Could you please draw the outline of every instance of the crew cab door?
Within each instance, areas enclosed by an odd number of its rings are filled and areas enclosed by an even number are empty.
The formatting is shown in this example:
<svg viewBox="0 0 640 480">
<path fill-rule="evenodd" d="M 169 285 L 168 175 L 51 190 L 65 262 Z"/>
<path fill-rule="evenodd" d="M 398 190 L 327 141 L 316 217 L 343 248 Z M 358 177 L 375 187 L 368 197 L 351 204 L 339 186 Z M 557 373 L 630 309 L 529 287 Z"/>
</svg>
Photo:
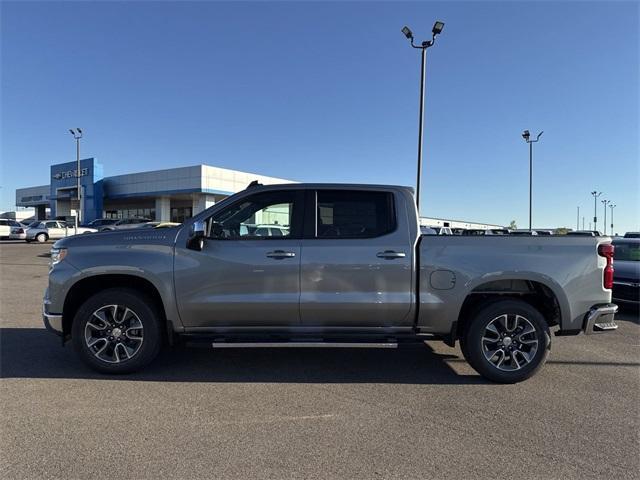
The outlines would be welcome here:
<svg viewBox="0 0 640 480">
<path fill-rule="evenodd" d="M 177 302 L 183 325 L 188 328 L 290 326 L 299 325 L 300 265 L 300 241 L 302 225 L 303 193 L 292 188 L 279 191 L 266 191 L 243 197 L 228 206 L 217 211 L 206 220 L 206 237 L 201 251 L 188 249 L 184 243 L 176 245 L 174 276 Z M 281 236 L 261 235 L 257 230 L 257 225 L 282 225 Z"/>
<path fill-rule="evenodd" d="M 408 214 L 416 215 L 406 211 L 404 198 L 396 196 L 393 190 L 339 190 L 319 189 L 308 193 L 307 206 L 305 237 L 302 242 L 301 287 L 301 318 L 303 326 L 360 327 L 397 326 L 402 327 L 411 326 L 414 321 L 411 313 L 414 302 L 413 267 L 413 247 L 408 226 Z"/>
</svg>

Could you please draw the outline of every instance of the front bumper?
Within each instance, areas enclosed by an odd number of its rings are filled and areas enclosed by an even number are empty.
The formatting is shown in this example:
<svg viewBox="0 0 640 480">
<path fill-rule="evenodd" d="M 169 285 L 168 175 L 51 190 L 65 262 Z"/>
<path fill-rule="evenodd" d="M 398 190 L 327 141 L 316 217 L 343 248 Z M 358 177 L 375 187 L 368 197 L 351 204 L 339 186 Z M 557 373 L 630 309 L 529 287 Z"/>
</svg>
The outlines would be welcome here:
<svg viewBox="0 0 640 480">
<path fill-rule="evenodd" d="M 619 327 L 615 322 L 614 318 L 615 314 L 618 310 L 618 306 L 614 304 L 602 304 L 598 305 L 594 305 L 584 319 L 583 330 L 586 335 L 589 335 L 595 333 L 602 333 L 615 330 Z"/>
<path fill-rule="evenodd" d="M 47 296 L 45 295 L 42 308 L 43 310 L 43 322 L 45 326 L 48 331 L 55 334 L 59 336 L 63 336 L 63 322 L 61 314 L 53 314 L 48 312 L 49 302 Z"/>
</svg>

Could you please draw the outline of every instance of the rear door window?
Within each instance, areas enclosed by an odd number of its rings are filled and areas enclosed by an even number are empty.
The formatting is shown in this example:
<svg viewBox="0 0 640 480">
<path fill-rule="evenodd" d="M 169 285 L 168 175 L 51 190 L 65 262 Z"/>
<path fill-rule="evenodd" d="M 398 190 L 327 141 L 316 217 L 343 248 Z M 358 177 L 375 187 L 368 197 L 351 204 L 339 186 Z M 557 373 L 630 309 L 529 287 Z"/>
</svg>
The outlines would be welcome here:
<svg viewBox="0 0 640 480">
<path fill-rule="evenodd" d="M 395 219 L 393 194 L 389 192 L 330 190 L 317 190 L 316 238 L 369 238 L 381 236 L 392 232 L 395 228 Z"/>
</svg>

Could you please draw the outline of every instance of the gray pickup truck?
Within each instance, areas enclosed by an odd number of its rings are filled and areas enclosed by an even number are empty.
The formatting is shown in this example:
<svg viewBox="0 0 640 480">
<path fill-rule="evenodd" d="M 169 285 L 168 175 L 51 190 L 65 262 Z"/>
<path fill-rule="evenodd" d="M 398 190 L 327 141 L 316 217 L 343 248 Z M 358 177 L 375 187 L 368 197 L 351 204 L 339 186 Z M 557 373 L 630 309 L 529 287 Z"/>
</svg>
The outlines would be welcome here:
<svg viewBox="0 0 640 480">
<path fill-rule="evenodd" d="M 152 361 L 164 343 L 171 345 L 178 340 L 220 348 L 247 347 L 392 347 L 438 338 L 453 347 L 458 340 L 466 360 L 483 376 L 497 382 L 518 382 L 531 376 L 544 364 L 550 349 L 552 327 L 557 335 L 615 331 L 614 315 L 618 307 L 611 303 L 613 248 L 609 237 L 421 236 L 412 188 L 391 186 L 323 184 L 253 185 L 204 211 L 178 227 L 107 232 L 100 235 L 80 235 L 56 241 L 52 249 L 52 264 L 43 304 L 44 321 L 47 328 L 73 343 L 82 360 L 98 371 L 109 373 L 133 372 Z M 282 235 L 258 236 L 253 225 L 281 225 Z"/>
</svg>

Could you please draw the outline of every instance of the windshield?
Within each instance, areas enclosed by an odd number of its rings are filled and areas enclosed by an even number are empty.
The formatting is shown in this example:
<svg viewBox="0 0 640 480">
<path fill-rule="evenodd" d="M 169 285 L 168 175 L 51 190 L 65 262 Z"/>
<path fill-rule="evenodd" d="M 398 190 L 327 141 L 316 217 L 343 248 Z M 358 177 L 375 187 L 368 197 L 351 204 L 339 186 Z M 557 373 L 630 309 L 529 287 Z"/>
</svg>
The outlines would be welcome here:
<svg viewBox="0 0 640 480">
<path fill-rule="evenodd" d="M 614 243 L 615 247 L 614 258 L 615 261 L 640 261 L 640 243 Z"/>
</svg>

